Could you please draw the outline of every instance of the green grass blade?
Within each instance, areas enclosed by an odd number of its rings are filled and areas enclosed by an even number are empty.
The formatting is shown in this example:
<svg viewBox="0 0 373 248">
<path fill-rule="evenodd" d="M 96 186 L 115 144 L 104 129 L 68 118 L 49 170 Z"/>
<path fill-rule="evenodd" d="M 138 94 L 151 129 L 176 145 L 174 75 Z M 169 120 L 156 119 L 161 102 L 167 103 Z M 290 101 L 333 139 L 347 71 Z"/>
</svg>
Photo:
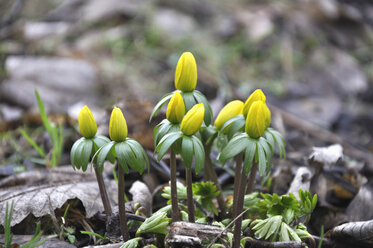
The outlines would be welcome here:
<svg viewBox="0 0 373 248">
<path fill-rule="evenodd" d="M 20 132 L 22 135 L 33 147 L 40 155 L 41 157 L 45 158 L 46 156 L 44 150 L 34 142 L 24 129 L 20 129 Z"/>
</svg>

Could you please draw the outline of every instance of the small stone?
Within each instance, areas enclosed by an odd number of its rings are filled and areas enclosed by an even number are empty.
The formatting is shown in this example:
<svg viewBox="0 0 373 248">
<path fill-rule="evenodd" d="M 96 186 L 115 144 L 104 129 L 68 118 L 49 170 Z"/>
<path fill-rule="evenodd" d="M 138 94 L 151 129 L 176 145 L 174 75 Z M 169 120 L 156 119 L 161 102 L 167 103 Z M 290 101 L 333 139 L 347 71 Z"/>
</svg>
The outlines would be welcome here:
<svg viewBox="0 0 373 248">
<path fill-rule="evenodd" d="M 33 41 L 41 39 L 50 36 L 55 36 L 67 34 L 70 29 L 71 25 L 69 23 L 61 22 L 26 22 L 24 28 L 24 36 L 26 40 Z"/>
</svg>

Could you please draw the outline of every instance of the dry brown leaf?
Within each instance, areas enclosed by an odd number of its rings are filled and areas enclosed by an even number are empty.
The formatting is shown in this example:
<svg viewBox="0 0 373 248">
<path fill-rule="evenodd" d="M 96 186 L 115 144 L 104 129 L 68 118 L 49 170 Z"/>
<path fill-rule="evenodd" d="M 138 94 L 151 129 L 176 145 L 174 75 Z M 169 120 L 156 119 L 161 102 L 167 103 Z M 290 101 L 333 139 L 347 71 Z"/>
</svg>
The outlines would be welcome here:
<svg viewBox="0 0 373 248">
<path fill-rule="evenodd" d="M 39 186 L 35 186 L 24 188 L 13 188 L 15 187 L 0 190 L 0 225 L 4 225 L 6 203 L 10 204 L 14 200 L 14 208 L 13 217 L 11 223 L 11 227 L 19 223 L 31 213 L 36 217 L 39 217 L 51 214 L 56 208 L 60 208 L 67 200 L 77 198 L 82 201 L 84 207 L 85 207 L 87 219 L 91 217 L 98 212 L 104 210 L 102 202 L 99 193 L 97 182 L 93 181 L 88 182 L 83 182 L 60 184 L 51 184 Z M 117 191 L 116 183 L 113 180 L 106 183 L 108 193 L 111 201 L 115 202 Z"/>
</svg>

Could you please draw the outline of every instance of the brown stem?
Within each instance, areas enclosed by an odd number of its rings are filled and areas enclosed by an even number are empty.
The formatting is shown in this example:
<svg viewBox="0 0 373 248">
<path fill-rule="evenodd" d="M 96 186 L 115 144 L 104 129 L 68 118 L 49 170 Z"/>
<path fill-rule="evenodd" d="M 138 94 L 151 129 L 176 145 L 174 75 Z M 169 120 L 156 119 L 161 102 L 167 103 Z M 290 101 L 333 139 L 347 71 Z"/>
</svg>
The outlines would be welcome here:
<svg viewBox="0 0 373 248">
<path fill-rule="evenodd" d="M 119 208 L 120 226 L 123 238 L 124 242 L 125 241 L 129 240 L 129 235 L 128 228 L 126 220 L 125 205 L 124 192 L 125 194 L 124 174 L 124 173 L 123 169 L 121 165 L 118 165 L 118 200 Z"/>
<path fill-rule="evenodd" d="M 253 163 L 253 167 L 251 168 L 249 177 L 247 186 L 246 190 L 246 194 L 248 194 L 252 193 L 253 189 L 254 189 L 254 185 L 257 172 L 258 168 L 258 164 L 259 163 L 255 162 Z"/>
<path fill-rule="evenodd" d="M 176 174 L 176 159 L 175 154 L 171 148 L 170 153 L 170 172 L 171 176 L 170 180 L 171 194 L 171 204 L 172 208 L 171 213 L 172 222 L 180 221 L 179 220 L 180 218 L 179 217 L 180 215 L 178 207 L 177 194 Z"/>
<path fill-rule="evenodd" d="M 244 199 L 245 193 L 245 187 L 247 179 L 247 174 L 246 176 L 242 169 L 239 175 L 240 176 L 236 175 L 241 178 L 240 179 L 239 191 L 237 195 L 236 208 L 236 215 L 240 215 L 240 214 L 243 210 Z M 233 248 L 240 248 L 241 232 L 241 228 L 243 216 L 240 216 L 236 221 L 234 231 L 234 237 Z M 241 155 L 241 161 L 242 159 L 242 153 Z"/>
<path fill-rule="evenodd" d="M 195 222 L 194 205 L 192 187 L 192 173 L 190 168 L 186 168 L 186 174 L 187 192 L 187 197 L 188 215 L 188 220 L 193 223 Z"/>
<path fill-rule="evenodd" d="M 240 184 L 240 177 L 239 175 L 241 174 L 242 168 L 243 153 L 241 153 L 237 155 L 236 160 L 236 164 L 234 181 L 234 185 L 233 200 L 233 213 L 232 218 L 234 219 L 237 215 L 238 214 L 236 209 L 237 207 L 237 202 L 239 190 Z"/>
<path fill-rule="evenodd" d="M 95 175 L 96 173 L 96 178 L 98 183 L 100 194 L 103 204 L 106 215 L 109 216 L 112 214 L 111 204 L 110 203 L 107 193 L 103 178 L 102 173 L 101 174 L 97 167 L 97 166 L 94 165 Z"/>
<path fill-rule="evenodd" d="M 219 194 L 217 197 L 217 199 L 220 211 L 221 211 L 222 218 L 225 219 L 227 214 L 227 212 L 224 197 L 222 193 L 222 188 L 218 180 L 217 174 L 216 173 L 212 165 L 212 162 L 210 157 L 211 149 L 211 145 L 207 145 L 209 146 L 205 146 L 205 154 L 206 152 L 205 159 L 205 167 L 206 173 L 204 174 L 208 174 L 208 178 L 214 183 L 216 187 L 219 192 Z"/>
</svg>

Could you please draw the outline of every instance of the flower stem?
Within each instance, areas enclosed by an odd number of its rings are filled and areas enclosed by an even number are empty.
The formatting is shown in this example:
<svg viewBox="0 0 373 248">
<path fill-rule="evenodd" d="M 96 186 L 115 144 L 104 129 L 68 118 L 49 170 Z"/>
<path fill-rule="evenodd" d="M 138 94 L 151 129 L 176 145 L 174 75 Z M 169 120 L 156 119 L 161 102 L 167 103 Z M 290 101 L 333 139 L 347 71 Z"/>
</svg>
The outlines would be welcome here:
<svg viewBox="0 0 373 248">
<path fill-rule="evenodd" d="M 188 214 L 188 218 L 189 222 L 193 223 L 195 222 L 194 205 L 192 187 L 192 173 L 190 168 L 186 168 L 186 174 L 187 192 L 187 198 Z"/>
<path fill-rule="evenodd" d="M 126 221 L 125 204 L 124 194 L 125 192 L 124 175 L 124 171 L 121 165 L 118 165 L 118 200 L 119 208 L 120 226 L 123 238 L 124 242 L 125 241 L 129 240 L 129 235 L 127 223 Z"/>
<path fill-rule="evenodd" d="M 240 182 L 240 177 L 239 175 L 241 174 L 242 168 L 243 153 L 239 153 L 236 157 L 236 163 L 235 174 L 234 183 L 233 202 L 233 214 L 232 219 L 236 218 L 236 217 L 238 214 L 237 209 L 236 211 L 237 205 L 237 201 L 239 192 Z"/>
<path fill-rule="evenodd" d="M 170 153 L 170 170 L 171 176 L 170 180 L 171 194 L 171 201 L 172 209 L 171 214 L 172 222 L 175 222 L 179 220 L 180 213 L 179 213 L 177 197 L 177 193 L 176 174 L 176 159 L 175 154 L 171 148 Z"/>
<path fill-rule="evenodd" d="M 217 199 L 222 218 L 225 219 L 226 217 L 227 212 L 225 202 L 224 197 L 222 193 L 222 188 L 218 180 L 217 174 L 216 173 L 212 165 L 211 156 L 210 158 L 211 149 L 211 145 L 206 145 L 205 148 L 206 155 L 205 156 L 205 165 L 206 173 L 204 174 L 207 174 L 209 179 L 214 183 L 216 187 L 219 192 L 219 194 L 217 197 Z"/>
<path fill-rule="evenodd" d="M 239 191 L 237 195 L 236 208 L 236 216 L 240 215 L 243 210 L 244 199 L 245 193 L 245 187 L 247 179 L 247 174 L 246 176 L 243 170 L 238 174 L 240 175 L 236 177 L 240 177 Z M 241 229 L 243 216 L 241 216 L 236 220 L 235 224 L 234 233 L 234 237 L 233 248 L 240 248 L 241 233 Z M 241 155 L 241 163 L 242 161 L 242 153 Z"/>
<path fill-rule="evenodd" d="M 258 163 L 256 162 L 254 162 L 252 167 L 250 173 L 247 186 L 246 190 L 246 194 L 248 194 L 252 193 L 253 189 L 254 189 L 254 185 L 257 172 L 258 168 Z"/>
<path fill-rule="evenodd" d="M 106 215 L 109 216 L 112 214 L 111 204 L 110 203 L 107 193 L 103 178 L 102 173 L 101 174 L 97 167 L 97 166 L 93 165 L 95 171 L 96 177 L 98 183 L 100 194 L 103 204 Z"/>
</svg>

